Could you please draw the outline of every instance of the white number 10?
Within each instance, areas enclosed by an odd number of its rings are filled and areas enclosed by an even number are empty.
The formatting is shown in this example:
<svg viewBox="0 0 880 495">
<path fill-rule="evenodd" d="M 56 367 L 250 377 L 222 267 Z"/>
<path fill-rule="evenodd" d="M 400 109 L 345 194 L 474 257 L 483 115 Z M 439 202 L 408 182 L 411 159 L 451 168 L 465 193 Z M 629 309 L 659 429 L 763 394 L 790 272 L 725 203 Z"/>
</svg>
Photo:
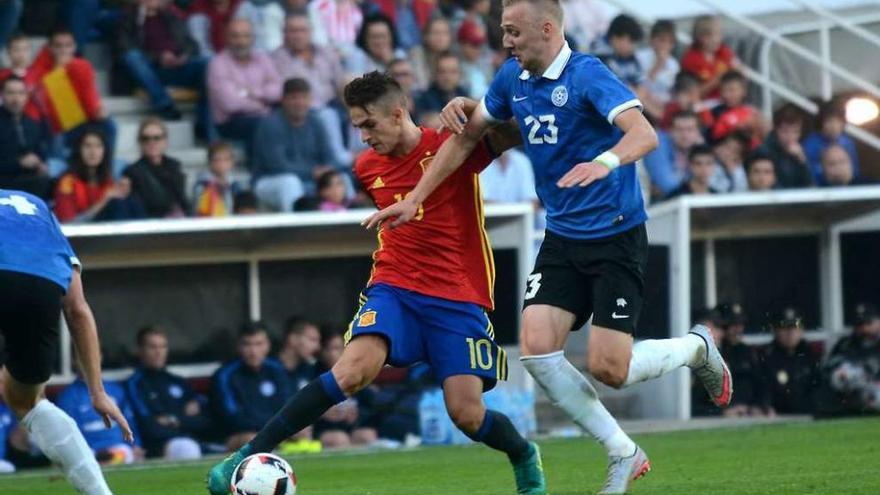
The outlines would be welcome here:
<svg viewBox="0 0 880 495">
<path fill-rule="evenodd" d="M 557 144 L 558 129 L 555 125 L 555 115 L 550 114 L 548 115 L 542 115 L 537 117 L 529 116 L 525 118 L 524 123 L 530 127 L 528 138 L 530 144 Z M 548 134 L 541 136 L 536 135 L 545 123 L 547 127 Z"/>
</svg>

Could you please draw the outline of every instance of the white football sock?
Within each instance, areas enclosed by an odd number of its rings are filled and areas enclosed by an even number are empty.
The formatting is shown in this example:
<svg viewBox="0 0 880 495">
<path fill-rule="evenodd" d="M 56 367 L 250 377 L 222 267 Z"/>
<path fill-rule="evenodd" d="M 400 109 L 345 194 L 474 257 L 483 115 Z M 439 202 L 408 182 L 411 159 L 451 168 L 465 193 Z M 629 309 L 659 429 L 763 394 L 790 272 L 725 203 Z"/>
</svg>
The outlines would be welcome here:
<svg viewBox="0 0 880 495">
<path fill-rule="evenodd" d="M 689 334 L 683 337 L 658 340 L 646 340 L 636 343 L 633 347 L 627 378 L 623 386 L 627 386 L 647 380 L 657 378 L 667 373 L 683 366 L 694 366 L 700 363 L 705 358 L 706 344 L 702 338 L 694 334 Z"/>
<path fill-rule="evenodd" d="M 80 492 L 87 495 L 112 495 L 93 453 L 87 444 L 73 419 L 63 411 L 47 400 L 43 399 L 21 420 L 33 441 L 50 460 L 59 465 L 68 481 Z"/>
<path fill-rule="evenodd" d="M 623 431 L 615 420 L 599 400 L 596 390 L 590 383 L 565 357 L 562 350 L 550 354 L 520 357 L 524 366 L 541 387 L 553 403 L 567 413 L 573 421 L 600 442 L 606 449 L 609 455 L 618 456 L 630 456 L 635 450 L 635 444 Z"/>
</svg>

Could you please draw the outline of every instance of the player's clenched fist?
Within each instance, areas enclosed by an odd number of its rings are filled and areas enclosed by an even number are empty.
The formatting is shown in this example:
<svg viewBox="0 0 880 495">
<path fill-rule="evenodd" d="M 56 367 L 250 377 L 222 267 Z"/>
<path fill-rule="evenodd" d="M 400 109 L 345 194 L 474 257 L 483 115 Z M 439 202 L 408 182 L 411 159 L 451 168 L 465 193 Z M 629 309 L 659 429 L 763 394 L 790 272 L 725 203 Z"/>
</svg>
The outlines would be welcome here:
<svg viewBox="0 0 880 495">
<path fill-rule="evenodd" d="M 439 117 L 442 124 L 442 128 L 445 128 L 456 134 L 461 134 L 464 130 L 465 125 L 468 121 L 468 116 L 474 108 L 476 102 L 463 97 L 456 97 L 451 100 L 443 109 Z"/>
<path fill-rule="evenodd" d="M 394 219 L 388 226 L 393 229 L 410 221 L 418 215 L 419 205 L 408 197 L 385 208 L 375 213 L 361 223 L 369 230 L 377 227 L 382 224 L 385 220 Z"/>
<path fill-rule="evenodd" d="M 598 180 L 605 178 L 611 171 L 603 164 L 596 162 L 584 162 L 576 165 L 557 182 L 557 186 L 561 188 L 569 188 L 577 186 L 584 187 Z"/>
</svg>

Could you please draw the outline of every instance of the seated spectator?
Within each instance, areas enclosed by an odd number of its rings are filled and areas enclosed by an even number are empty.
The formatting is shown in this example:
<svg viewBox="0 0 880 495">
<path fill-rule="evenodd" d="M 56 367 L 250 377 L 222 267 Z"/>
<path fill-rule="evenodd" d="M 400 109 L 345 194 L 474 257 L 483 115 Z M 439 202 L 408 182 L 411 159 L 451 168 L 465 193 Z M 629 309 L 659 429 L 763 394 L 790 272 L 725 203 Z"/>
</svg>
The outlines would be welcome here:
<svg viewBox="0 0 880 495">
<path fill-rule="evenodd" d="M 777 314 L 771 314 L 767 326 L 774 331 L 774 339 L 761 358 L 761 374 L 766 387 L 765 412 L 771 416 L 778 414 L 812 414 L 815 409 L 815 399 L 821 382 L 819 368 L 820 358 L 803 337 L 803 320 L 794 308 L 786 308 Z"/>
<path fill-rule="evenodd" d="M 468 19 L 461 23 L 457 36 L 461 53 L 461 66 L 463 85 L 467 89 L 469 97 L 476 100 L 481 99 L 486 94 L 493 74 L 489 72 L 492 66 L 487 57 L 488 53 L 488 42 L 485 32 L 480 24 Z"/>
<path fill-rule="evenodd" d="M 710 135 L 713 141 L 719 140 L 734 132 L 745 133 L 749 138 L 749 149 L 755 148 L 762 142 L 766 132 L 766 125 L 757 108 L 746 102 L 748 83 L 747 79 L 737 71 L 729 71 L 723 75 L 720 81 L 720 95 L 721 103 L 712 110 L 714 123 Z"/>
<path fill-rule="evenodd" d="M 822 173 L 821 156 L 823 151 L 835 144 L 842 146 L 849 156 L 855 178 L 860 176 L 859 160 L 855 144 L 852 138 L 845 134 L 846 123 L 845 110 L 841 105 L 831 102 L 827 102 L 820 105 L 819 114 L 819 130 L 811 133 L 802 141 L 802 146 L 815 181 L 820 185 Z"/>
<path fill-rule="evenodd" d="M 712 15 L 701 15 L 694 20 L 692 35 L 693 43 L 683 57 L 681 63 L 681 69 L 697 77 L 701 84 L 701 95 L 705 98 L 716 98 L 720 96 L 719 86 L 722 76 L 729 71 L 738 69 L 739 63 L 732 49 L 723 43 L 720 18 Z"/>
<path fill-rule="evenodd" d="M 284 404 L 287 399 L 293 392 L 285 368 L 277 361 L 268 357 L 271 345 L 266 328 L 260 322 L 245 325 L 238 338 L 238 350 L 239 358 L 228 363 L 216 371 L 212 379 L 212 387 L 214 408 L 226 429 L 226 446 L 228 451 L 235 451 L 252 439 L 255 435 Z"/>
<path fill-rule="evenodd" d="M 138 332 L 137 338 L 139 366 L 125 383 L 147 456 L 178 460 L 199 459 L 203 454 L 197 439 L 211 431 L 212 422 L 203 409 L 202 398 L 194 392 L 185 379 L 169 372 L 166 367 L 168 355 L 168 340 L 166 332 L 160 326 L 148 326 Z"/>
<path fill-rule="evenodd" d="M 637 60 L 644 73 L 644 90 L 641 96 L 646 109 L 657 121 L 662 118 L 665 106 L 672 100 L 672 92 L 676 77 L 680 70 L 679 62 L 675 57 L 676 37 L 675 24 L 670 20 L 663 19 L 657 21 L 652 27 L 650 35 L 650 47 L 638 50 L 635 54 Z"/>
<path fill-rule="evenodd" d="M 292 211 L 294 203 L 308 192 L 314 192 L 314 181 L 321 173 L 341 165 L 332 163 L 333 155 L 324 126 L 311 109 L 311 96 L 309 83 L 302 79 L 292 79 L 285 82 L 281 107 L 261 122 L 254 138 L 254 190 L 262 205 L 270 210 L 286 212 Z"/>
<path fill-rule="evenodd" d="M 700 95 L 700 82 L 695 76 L 683 71 L 676 76 L 672 91 L 672 98 L 666 105 L 660 123 L 660 128 L 665 130 L 671 127 L 673 117 L 681 111 L 689 111 L 698 116 L 700 129 L 708 131 L 714 123 L 710 105 L 703 101 Z"/>
<path fill-rule="evenodd" d="M 29 38 L 24 33 L 14 33 L 8 40 L 6 46 L 8 58 L 10 65 L 9 67 L 0 68 L 0 84 L 13 75 L 23 79 L 27 76 L 27 71 L 32 62 L 32 52 Z"/>
<path fill-rule="evenodd" d="M 104 112 L 96 82 L 95 70 L 89 61 L 75 56 L 77 45 L 70 30 L 63 28 L 59 28 L 52 31 L 49 37 L 48 45 L 40 51 L 29 69 L 25 80 L 32 95 L 26 109 L 29 116 L 36 120 L 45 119 L 54 134 L 62 134 L 66 145 L 69 149 L 82 132 L 91 125 L 99 127 L 106 137 L 111 149 L 115 149 L 116 135 L 116 125 Z"/>
<path fill-rule="evenodd" d="M 409 60 L 412 62 L 415 78 L 415 87 L 419 90 L 424 90 L 429 87 L 434 78 L 439 57 L 451 51 L 453 40 L 450 22 L 445 18 L 441 16 L 430 19 L 423 31 L 421 44 L 411 49 Z"/>
<path fill-rule="evenodd" d="M 372 0 L 381 12 L 392 21 L 399 41 L 399 45 L 403 50 L 408 51 L 421 43 L 421 33 L 428 22 L 434 15 L 438 4 L 432 0 Z"/>
<path fill-rule="evenodd" d="M 717 194 L 720 192 L 711 187 L 710 183 L 712 178 L 716 174 L 717 164 L 712 148 L 703 144 L 693 146 L 688 156 L 688 179 L 682 182 L 680 186 L 672 191 L 666 198 L 671 199 L 683 195 Z"/>
<path fill-rule="evenodd" d="M 744 156 L 749 147 L 749 137 L 738 132 L 732 132 L 714 143 L 713 149 L 720 165 L 717 169 L 716 175 L 711 179 L 711 186 L 721 192 L 740 192 L 748 190 L 748 181 L 744 165 Z"/>
<path fill-rule="evenodd" d="M 243 141 L 250 156 L 252 151 L 253 135 L 261 119 L 271 112 L 272 106 L 278 102 L 281 94 L 281 81 L 271 59 L 264 53 L 254 50 L 253 45 L 253 35 L 251 23 L 244 19 L 235 19 L 229 23 L 227 30 L 227 45 L 225 50 L 211 60 L 208 70 L 208 88 L 213 116 L 219 135 L 225 139 Z"/>
<path fill-rule="evenodd" d="M 812 174 L 806 161 L 806 156 L 800 142 L 805 118 L 802 112 L 792 105 L 786 104 L 775 112 L 773 120 L 773 130 L 759 149 L 764 154 L 771 158 L 774 164 L 778 188 L 796 188 L 811 187 L 814 183 Z"/>
<path fill-rule="evenodd" d="M 79 375 L 74 381 L 62 390 L 55 400 L 56 405 L 71 417 L 75 422 L 99 463 L 104 464 L 130 464 L 144 459 L 144 455 L 133 412 L 123 386 L 115 382 L 103 380 L 103 384 L 107 394 L 111 397 L 124 415 L 134 434 L 134 444 L 129 444 L 124 440 L 122 430 L 115 421 L 110 427 L 106 426 L 103 419 L 92 406 L 88 388 Z"/>
<path fill-rule="evenodd" d="M 364 15 L 359 4 L 356 0 L 313 0 L 308 3 L 307 9 L 314 29 L 313 40 L 318 46 L 330 46 L 340 51 L 344 57 L 355 49 L 355 42 L 364 22 Z"/>
<path fill-rule="evenodd" d="M 114 35 L 121 16 L 120 5 L 126 2 L 106 0 L 61 0 L 61 13 L 63 18 L 72 32 L 78 46 L 83 47 L 90 42 L 109 40 Z"/>
<path fill-rule="evenodd" d="M 369 445 L 377 441 L 378 435 L 376 428 L 371 425 L 371 416 L 369 408 L 374 392 L 373 388 L 369 387 L 329 409 L 314 425 L 314 432 L 315 436 L 325 448 L 342 448 L 354 445 Z M 344 348 L 344 341 L 341 333 L 333 331 L 326 331 L 322 337 L 320 361 L 322 371 L 330 370 L 340 358 Z"/>
<path fill-rule="evenodd" d="M 645 81 L 645 70 L 635 55 L 636 46 L 643 40 L 644 32 L 637 20 L 627 14 L 620 14 L 612 20 L 604 39 L 597 40 L 594 47 L 593 52 L 623 82 L 635 90 L 639 90 Z"/>
<path fill-rule="evenodd" d="M 195 207 L 194 215 L 204 217 L 220 217 L 230 215 L 233 210 L 233 197 L 243 190 L 242 186 L 231 177 L 231 173 L 235 165 L 235 152 L 230 144 L 220 141 L 209 146 L 208 153 L 208 169 L 200 174 L 194 187 L 193 200 Z"/>
<path fill-rule="evenodd" d="M 594 41 L 608 31 L 609 22 L 603 7 L 597 0 L 561 0 L 560 4 L 564 14 L 564 21 L 563 25 L 565 34 L 573 43 L 572 49 L 576 51 L 587 52 Z"/>
<path fill-rule="evenodd" d="M 691 111 L 681 111 L 671 119 L 671 128 L 668 132 L 658 131 L 658 148 L 644 157 L 644 164 L 650 176 L 652 184 L 652 196 L 661 198 L 665 197 L 682 184 L 688 177 L 688 157 L 692 148 L 705 142 L 700 130 L 699 117 Z"/>
<path fill-rule="evenodd" d="M 854 185 L 862 183 L 855 175 L 853 166 L 848 152 L 843 146 L 836 144 L 832 144 L 824 149 L 821 154 L 821 160 L 822 174 L 819 179 L 819 184 L 828 187 L 836 187 Z"/>
<path fill-rule="evenodd" d="M 235 195 L 233 199 L 233 211 L 235 215 L 250 215 L 259 213 L 258 206 L 258 200 L 256 196 L 252 191 L 246 190 Z"/>
<path fill-rule="evenodd" d="M 5 45 L 17 27 L 23 10 L 23 0 L 11 0 L 0 4 L 0 46 Z"/>
<path fill-rule="evenodd" d="M 772 160 L 767 156 L 760 153 L 752 153 L 747 158 L 745 164 L 749 191 L 768 191 L 776 188 L 776 177 L 775 168 Z"/>
<path fill-rule="evenodd" d="M 111 152 L 103 135 L 96 128 L 81 134 L 79 140 L 75 143 L 69 162 L 69 170 L 59 179 L 55 192 L 54 213 L 61 223 L 79 223 L 143 218 L 144 214 L 141 204 L 131 197 L 131 181 L 127 176 L 115 181 L 112 174 L 112 163 Z"/>
<path fill-rule="evenodd" d="M 399 48 L 394 26 L 388 18 L 381 14 L 374 14 L 364 20 L 356 41 L 357 49 L 346 57 L 345 64 L 347 71 L 352 75 L 357 76 L 374 71 L 385 72 L 393 59 L 398 58 L 403 58 L 407 55 Z"/>
<path fill-rule="evenodd" d="M 743 336 L 747 320 L 741 305 L 737 304 L 722 304 L 716 307 L 724 329 L 724 341 L 721 349 L 722 355 L 729 367 L 732 376 L 733 386 L 733 396 L 731 404 L 723 413 L 725 417 L 735 417 L 755 415 L 761 415 L 759 408 L 761 400 L 762 386 L 759 371 L 759 364 L 755 350 L 743 342 Z"/>
<path fill-rule="evenodd" d="M 185 191 L 185 178 L 179 161 L 166 155 L 167 143 L 167 128 L 159 118 L 147 118 L 141 124 L 137 135 L 141 150 L 141 158 L 125 169 L 123 173 L 131 182 L 133 196 L 141 203 L 148 218 L 182 217 L 190 210 Z"/>
<path fill-rule="evenodd" d="M 275 0 L 245 0 L 239 7 L 236 13 L 236 17 L 247 19 L 251 22 L 254 29 L 255 49 L 265 52 L 270 52 L 280 47 L 283 41 L 283 30 L 285 18 L 285 12 L 281 5 Z"/>
<path fill-rule="evenodd" d="M 198 44 L 201 56 L 208 58 L 223 51 L 226 45 L 227 36 L 226 27 L 235 16 L 243 0 L 195 0 L 189 10 L 188 25 L 191 35 Z"/>
<path fill-rule="evenodd" d="M 298 391 L 318 376 L 318 368 L 317 361 L 321 348 L 321 336 L 319 328 L 313 323 L 300 317 L 290 317 L 285 324 L 285 334 L 282 347 L 277 356 L 279 360 L 287 371 L 294 391 Z"/>
<path fill-rule="evenodd" d="M 25 113 L 28 97 L 27 89 L 24 81 L 17 76 L 11 76 L 2 83 L 2 106 L 0 106 L 0 188 L 22 190 L 47 199 L 50 195 L 51 184 L 45 159 L 49 145 L 47 134 L 44 127 Z"/>
<path fill-rule="evenodd" d="M 162 118 L 168 120 L 179 120 L 181 115 L 170 95 L 166 86 L 188 87 L 201 93 L 197 124 L 202 134 L 211 138 L 208 128 L 211 124 L 205 85 L 205 78 L 208 60 L 198 54 L 198 46 L 189 34 L 186 24 L 164 0 L 139 0 L 139 5 L 128 8 L 123 18 L 117 36 L 117 49 L 123 63 L 133 78 L 148 94 L 154 111 Z"/>
<path fill-rule="evenodd" d="M 480 185 L 483 195 L 483 200 L 488 203 L 507 203 L 528 202 L 537 207 L 539 203 L 535 190 L 535 179 L 531 161 L 522 151 L 512 148 L 494 160 L 480 175 Z"/>
<path fill-rule="evenodd" d="M 836 416 L 878 412 L 876 402 L 871 402 L 880 381 L 880 313 L 871 304 L 858 304 L 855 309 L 851 334 L 839 340 L 832 349 L 825 367 L 826 382 L 819 400 L 820 416 Z"/>
<path fill-rule="evenodd" d="M 408 109 L 411 113 L 415 111 L 415 100 L 416 96 L 415 81 L 415 72 L 412 64 L 409 60 L 403 59 L 395 59 L 389 65 L 388 73 L 400 84 L 403 91 L 408 97 Z"/>
<path fill-rule="evenodd" d="M 461 85 L 461 66 L 458 57 L 451 53 L 446 53 L 437 60 L 437 68 L 435 80 L 426 91 L 421 94 L 416 102 L 416 108 L 419 115 L 428 112 L 441 112 L 447 103 L 457 96 L 466 96 L 467 92 Z"/>
<path fill-rule="evenodd" d="M 324 212 L 338 212 L 345 211 L 349 208 L 348 192 L 344 174 L 336 170 L 328 170 L 320 175 L 317 180 L 317 187 L 318 197 L 320 201 L 318 210 Z"/>
</svg>

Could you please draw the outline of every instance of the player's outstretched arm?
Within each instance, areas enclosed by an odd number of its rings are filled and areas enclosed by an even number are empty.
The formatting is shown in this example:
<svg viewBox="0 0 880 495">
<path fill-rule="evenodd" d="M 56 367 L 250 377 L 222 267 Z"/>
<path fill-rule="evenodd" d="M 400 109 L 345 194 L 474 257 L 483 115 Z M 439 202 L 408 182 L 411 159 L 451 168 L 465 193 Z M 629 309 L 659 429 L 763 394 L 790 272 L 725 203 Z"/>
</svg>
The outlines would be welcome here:
<svg viewBox="0 0 880 495">
<path fill-rule="evenodd" d="M 557 187 L 568 188 L 577 186 L 584 187 L 607 176 L 612 170 L 621 164 L 633 163 L 657 147 L 658 141 L 655 131 L 639 109 L 634 108 L 623 111 L 615 118 L 614 123 L 625 133 L 620 141 L 613 147 L 597 157 L 593 161 L 580 163 L 575 166 L 557 182 Z M 611 157 L 615 163 L 611 161 L 607 155 Z"/>
<path fill-rule="evenodd" d="M 84 296 L 80 272 L 74 268 L 69 289 L 63 300 L 63 309 L 65 318 L 74 343 L 81 372 L 89 391 L 93 407 L 102 417 L 106 426 L 111 427 L 111 419 L 121 426 L 126 441 L 133 442 L 133 434 L 127 421 L 113 400 L 106 394 L 101 377 L 101 358 L 99 342 L 95 320 L 91 310 Z"/>
<path fill-rule="evenodd" d="M 392 219 L 389 227 L 394 228 L 410 221 L 417 215 L 419 207 L 430 194 L 450 175 L 461 166 L 476 147 L 485 132 L 491 124 L 482 114 L 479 108 L 475 108 L 461 133 L 453 135 L 443 143 L 431 164 L 414 189 L 402 200 L 368 217 L 363 223 L 368 230 L 377 227 L 385 220 Z M 444 114 L 448 110 L 450 105 L 462 105 L 462 108 L 454 111 L 464 111 L 463 104 L 457 97 L 444 108 Z"/>
</svg>

